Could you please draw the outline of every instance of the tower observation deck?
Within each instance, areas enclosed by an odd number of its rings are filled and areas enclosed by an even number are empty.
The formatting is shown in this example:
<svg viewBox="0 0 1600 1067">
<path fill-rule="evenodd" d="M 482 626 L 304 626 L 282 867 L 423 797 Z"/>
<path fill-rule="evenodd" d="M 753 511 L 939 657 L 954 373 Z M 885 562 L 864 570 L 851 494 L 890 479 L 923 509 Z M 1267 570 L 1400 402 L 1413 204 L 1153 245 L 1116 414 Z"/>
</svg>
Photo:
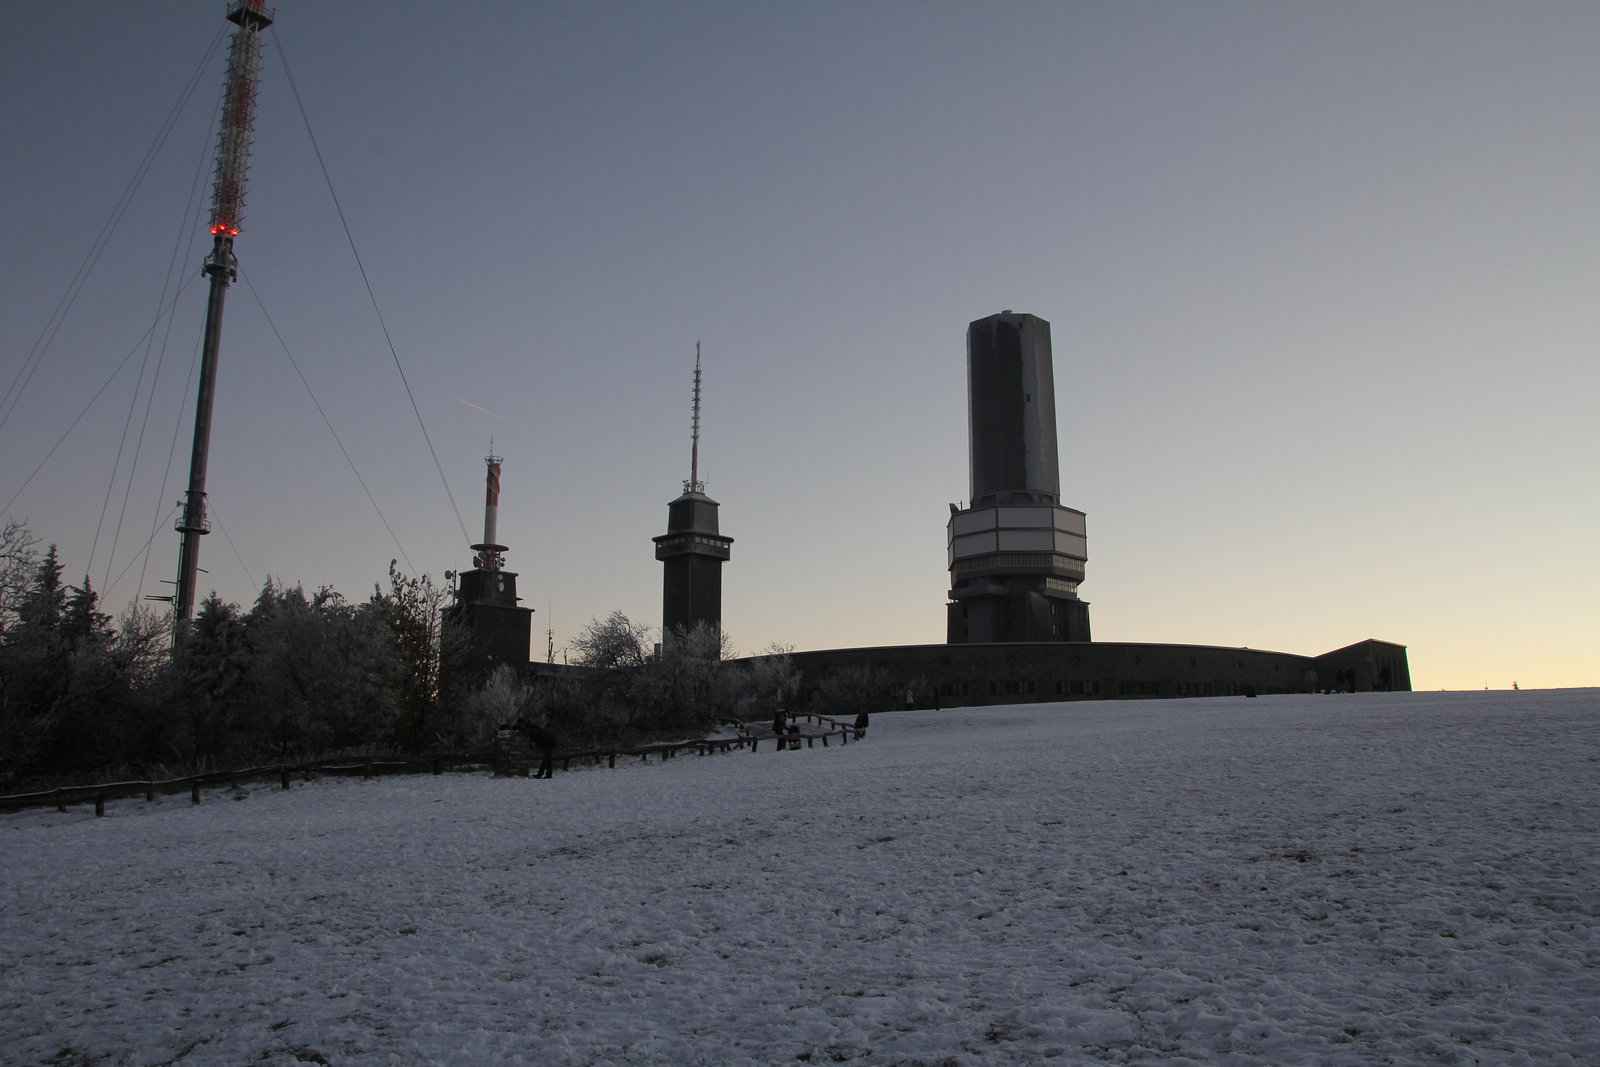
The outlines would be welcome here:
<svg viewBox="0 0 1600 1067">
<path fill-rule="evenodd" d="M 1033 315 L 1006 311 L 970 323 L 968 333 L 970 503 L 965 509 L 953 506 L 947 529 L 949 571 L 948 643 L 1090 641 L 1088 605 L 1077 597 L 1087 558 L 1085 514 L 1061 505 L 1050 323 Z"/>
</svg>

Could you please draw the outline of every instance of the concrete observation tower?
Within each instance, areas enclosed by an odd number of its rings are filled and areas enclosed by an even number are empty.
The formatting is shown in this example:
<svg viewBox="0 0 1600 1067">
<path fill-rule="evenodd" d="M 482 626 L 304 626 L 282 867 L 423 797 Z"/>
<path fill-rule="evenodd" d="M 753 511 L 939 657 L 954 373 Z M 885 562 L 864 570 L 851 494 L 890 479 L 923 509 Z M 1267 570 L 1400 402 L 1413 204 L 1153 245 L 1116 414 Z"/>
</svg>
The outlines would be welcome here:
<svg viewBox="0 0 1600 1067">
<path fill-rule="evenodd" d="M 701 622 L 721 630 L 721 566 L 730 558 L 732 538 L 719 534 L 718 503 L 705 494 L 705 484 L 698 479 L 698 456 L 702 387 L 700 347 L 697 342 L 693 389 L 691 465 L 690 478 L 683 482 L 683 494 L 669 504 L 668 532 L 653 538 L 656 558 L 664 563 L 663 606 L 663 639 L 670 640 L 674 634 L 688 631 Z"/>
<path fill-rule="evenodd" d="M 970 501 L 965 509 L 952 505 L 947 528 L 949 570 L 948 643 L 1045 642 L 1085 642 L 1090 640 L 1088 605 L 1077 597 L 1087 557 L 1085 514 L 1061 505 L 1050 324 L 1039 317 L 1007 311 L 969 323 L 968 335 Z"/>
</svg>

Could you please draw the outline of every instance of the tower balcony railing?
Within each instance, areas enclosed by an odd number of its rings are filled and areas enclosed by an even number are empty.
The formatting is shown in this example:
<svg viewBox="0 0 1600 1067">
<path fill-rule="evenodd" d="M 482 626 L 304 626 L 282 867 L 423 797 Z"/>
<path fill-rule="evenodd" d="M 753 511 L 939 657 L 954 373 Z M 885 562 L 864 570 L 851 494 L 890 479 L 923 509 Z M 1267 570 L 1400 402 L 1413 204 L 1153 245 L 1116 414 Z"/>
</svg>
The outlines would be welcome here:
<svg viewBox="0 0 1600 1067">
<path fill-rule="evenodd" d="M 208 518 L 203 514 L 191 515 L 186 512 L 178 517 L 174 523 L 174 529 L 181 533 L 191 532 L 208 535 L 211 530 L 211 524 Z"/>
</svg>

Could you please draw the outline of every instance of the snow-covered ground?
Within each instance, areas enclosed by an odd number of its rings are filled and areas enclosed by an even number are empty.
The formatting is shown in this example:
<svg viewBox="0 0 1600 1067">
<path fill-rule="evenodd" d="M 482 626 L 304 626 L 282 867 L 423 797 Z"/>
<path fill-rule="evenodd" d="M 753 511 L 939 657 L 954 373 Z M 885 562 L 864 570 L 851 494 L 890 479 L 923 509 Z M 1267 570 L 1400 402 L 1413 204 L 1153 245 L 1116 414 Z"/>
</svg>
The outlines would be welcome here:
<svg viewBox="0 0 1600 1067">
<path fill-rule="evenodd" d="M 0 816 L 0 1061 L 17 1064 L 537 1063 L 542 1064 L 922 1063 L 1567 1064 L 1600 1064 L 1600 690 L 1084 703 L 875 716 L 867 744 L 702 758 L 559 774 L 550 782 L 471 775 L 321 782 L 282 791 L 113 803 L 102 820 L 85 811 Z"/>
</svg>

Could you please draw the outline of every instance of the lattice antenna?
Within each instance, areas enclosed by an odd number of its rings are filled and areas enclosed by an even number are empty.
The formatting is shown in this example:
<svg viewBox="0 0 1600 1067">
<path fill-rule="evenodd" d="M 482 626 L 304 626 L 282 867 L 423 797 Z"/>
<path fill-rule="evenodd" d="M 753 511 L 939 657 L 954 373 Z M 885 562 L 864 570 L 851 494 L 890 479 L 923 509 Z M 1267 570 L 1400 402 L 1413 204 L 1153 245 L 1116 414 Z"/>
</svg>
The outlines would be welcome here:
<svg viewBox="0 0 1600 1067">
<path fill-rule="evenodd" d="M 261 58 L 261 31 L 273 22 L 272 12 L 263 9 L 261 0 L 240 0 L 228 11 L 227 18 L 238 26 L 230 46 L 214 180 L 210 232 L 214 235 L 238 236 L 241 226 Z"/>
<path fill-rule="evenodd" d="M 698 449 L 700 434 L 702 387 L 702 377 L 700 344 L 697 340 L 696 351 L 696 360 L 693 381 L 693 398 L 691 432 L 692 447 L 691 452 L 691 478 L 684 483 L 684 492 L 704 492 L 705 485 L 698 477 Z"/>
</svg>

